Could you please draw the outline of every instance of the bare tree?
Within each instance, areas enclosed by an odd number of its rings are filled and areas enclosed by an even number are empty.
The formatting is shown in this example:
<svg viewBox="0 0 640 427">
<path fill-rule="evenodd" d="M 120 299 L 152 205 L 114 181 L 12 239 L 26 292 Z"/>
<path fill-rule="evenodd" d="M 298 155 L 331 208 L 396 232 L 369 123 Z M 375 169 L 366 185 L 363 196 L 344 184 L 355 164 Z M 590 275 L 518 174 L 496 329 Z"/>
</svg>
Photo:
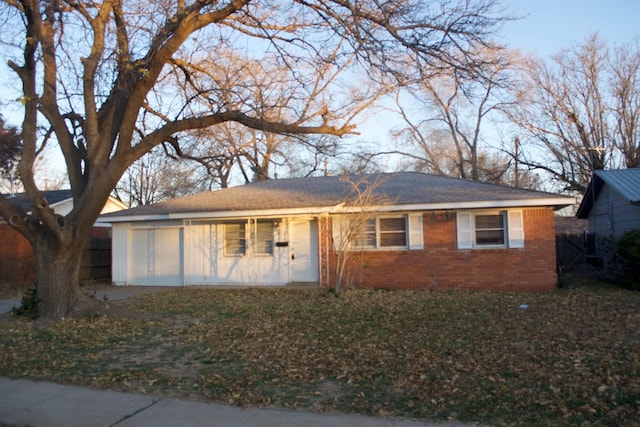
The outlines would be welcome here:
<svg viewBox="0 0 640 427">
<path fill-rule="evenodd" d="M 593 170 L 608 167 L 627 167 L 637 165 L 640 133 L 638 108 L 640 97 L 640 80 L 639 76 L 640 54 L 638 43 L 620 47 L 613 53 L 597 35 L 592 35 L 582 45 L 560 51 L 547 60 L 531 58 L 524 63 L 523 81 L 515 96 L 515 105 L 504 111 L 518 128 L 522 147 L 518 160 L 521 165 L 548 173 L 563 191 L 584 194 L 591 179 Z"/>
<path fill-rule="evenodd" d="M 114 195 L 130 207 L 150 204 L 195 193 L 200 190 L 200 178 L 190 163 L 184 160 L 168 156 L 158 147 L 137 161 L 129 167 L 118 184 L 113 191 Z"/>
<path fill-rule="evenodd" d="M 377 195 L 376 189 L 383 183 L 379 180 L 372 180 L 371 175 L 344 175 L 339 179 L 349 185 L 350 191 L 342 204 L 352 212 L 332 216 L 331 231 L 331 237 L 334 259 L 335 270 L 334 281 L 334 293 L 337 297 L 343 288 L 353 287 L 362 281 L 362 275 L 364 250 L 372 242 L 368 241 L 372 235 L 375 243 L 375 222 L 376 214 L 383 206 L 391 204 L 392 200 L 386 199 Z"/>
<path fill-rule="evenodd" d="M 613 139 L 613 144 L 622 157 L 621 163 L 628 168 L 640 168 L 640 38 L 631 44 L 619 46 L 614 50 L 611 61 L 611 67 L 612 75 L 610 79 L 613 99 L 612 113 L 614 117 L 615 135 Z"/>
<path fill-rule="evenodd" d="M 210 57 L 205 58 L 197 67 L 206 71 L 199 81 L 190 80 L 184 81 L 183 89 L 188 97 L 203 91 L 203 87 L 217 86 L 222 93 L 231 95 L 224 100 L 225 105 L 239 108 L 246 99 L 253 99 L 261 115 L 273 121 L 285 122 L 296 120 L 297 111 L 320 111 L 323 119 L 351 122 L 365 109 L 371 106 L 379 97 L 393 90 L 396 85 L 380 74 L 375 79 L 349 76 L 351 86 L 345 86 L 338 79 L 350 69 L 331 60 L 320 64 L 300 64 L 294 75 L 288 76 L 281 73 L 277 59 L 263 58 L 258 62 L 244 58 L 230 51 L 226 56 L 229 60 L 223 64 Z M 318 168 L 320 158 L 325 158 L 335 152 L 335 142 L 329 143 L 326 138 L 276 134 L 229 123 L 204 131 L 198 131 L 199 140 L 203 135 L 216 141 L 216 144 L 203 144 L 194 140 L 185 144 L 175 140 L 174 147 L 179 155 L 199 162 L 225 187 L 234 169 L 245 182 L 269 179 L 277 176 L 277 169 L 288 175 L 302 176 L 315 172 Z M 329 110 L 327 106 L 334 99 L 341 99 L 342 108 Z M 357 58 L 353 52 L 350 57 L 344 60 L 347 66 Z M 301 78 L 303 71 L 307 71 L 305 78 Z M 336 50 L 330 57 L 338 55 Z"/>
<path fill-rule="evenodd" d="M 8 125 L 0 115 L 0 193 L 7 193 L 12 194 L 24 191 L 20 179 L 17 167 L 23 147 L 20 131 L 17 127 Z M 35 178 L 39 183 L 41 190 L 57 190 L 62 188 L 66 182 L 65 177 L 53 169 L 51 163 L 46 160 L 47 152 L 43 149 L 37 155 L 33 165 L 33 173 Z"/>
<path fill-rule="evenodd" d="M 4 19 L 1 56 L 7 61 L 23 92 L 22 151 L 17 171 L 34 208 L 29 216 L 0 196 L 0 214 L 32 243 L 36 260 L 38 308 L 40 316 L 57 319 L 83 304 L 95 304 L 79 293 L 79 263 L 84 241 L 107 199 L 128 167 L 160 144 L 174 144 L 187 131 L 233 122 L 261 131 L 287 135 L 329 134 L 339 136 L 356 132 L 349 120 L 336 123 L 330 111 L 342 109 L 341 99 L 308 109 L 294 108 L 284 122 L 265 114 L 260 99 L 254 99 L 238 86 L 229 92 L 204 77 L 207 71 L 198 66 L 204 51 L 223 64 L 230 50 L 259 62 L 266 56 L 277 59 L 281 73 L 305 83 L 310 73 L 328 63 L 353 67 L 354 73 L 388 73 L 401 80 L 416 69 L 440 71 L 453 68 L 472 74 L 486 62 L 475 54 L 477 45 L 488 44 L 489 36 L 504 19 L 494 0 L 443 1 L 438 4 L 416 0 L 390 2 L 326 0 L 269 2 L 257 0 L 151 2 L 108 0 L 102 2 L 74 1 L 3 0 L 0 5 Z M 48 206 L 33 176 L 33 164 L 43 141 L 37 133 L 40 125 L 51 138 L 44 139 L 57 146 L 64 159 L 75 206 L 65 217 L 57 214 Z"/>
<path fill-rule="evenodd" d="M 492 115 L 501 110 L 507 108 L 508 101 L 499 94 L 509 86 L 513 71 L 510 59 L 506 51 L 499 49 L 484 50 L 484 54 L 492 65 L 486 69 L 482 78 L 466 76 L 455 72 L 417 81 L 409 86 L 409 91 L 401 91 L 395 99 L 399 114 L 407 126 L 392 132 L 398 146 L 398 153 L 410 160 L 410 165 L 419 170 L 477 181 L 504 182 L 504 177 L 512 165 L 508 156 L 500 155 L 497 149 L 483 138 Z"/>
</svg>

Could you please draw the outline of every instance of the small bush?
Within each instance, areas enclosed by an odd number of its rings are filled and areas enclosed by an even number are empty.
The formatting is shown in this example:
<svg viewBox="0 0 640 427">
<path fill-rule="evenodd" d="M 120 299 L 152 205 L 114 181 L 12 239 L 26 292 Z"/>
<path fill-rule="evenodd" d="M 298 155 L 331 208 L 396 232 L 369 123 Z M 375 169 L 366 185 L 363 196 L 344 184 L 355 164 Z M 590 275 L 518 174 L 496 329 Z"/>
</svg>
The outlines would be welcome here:
<svg viewBox="0 0 640 427">
<path fill-rule="evenodd" d="M 38 310 L 37 303 L 38 305 L 37 288 L 36 284 L 34 284 L 28 288 L 22 298 L 21 305 L 18 307 L 12 310 L 15 315 L 18 316 L 26 317 L 30 319 L 37 319 Z"/>
<path fill-rule="evenodd" d="M 633 230 L 624 234 L 617 242 L 617 253 L 620 263 L 621 268 L 618 280 L 619 284 L 624 287 L 635 290 L 640 290 L 640 230 Z"/>
</svg>

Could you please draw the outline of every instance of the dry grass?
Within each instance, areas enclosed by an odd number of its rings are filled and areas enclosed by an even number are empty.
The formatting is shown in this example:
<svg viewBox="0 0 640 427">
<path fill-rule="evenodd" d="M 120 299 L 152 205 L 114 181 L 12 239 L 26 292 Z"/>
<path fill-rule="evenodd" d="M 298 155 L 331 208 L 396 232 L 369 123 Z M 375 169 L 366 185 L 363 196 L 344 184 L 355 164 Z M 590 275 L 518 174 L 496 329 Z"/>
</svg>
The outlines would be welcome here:
<svg viewBox="0 0 640 427">
<path fill-rule="evenodd" d="M 11 318 L 0 321 L 0 375 L 54 381 L 99 387 L 219 401 L 237 405 L 273 406 L 382 415 L 395 415 L 425 419 L 473 421 L 494 425 L 637 425 L 640 421 L 640 293 L 599 286 L 544 293 L 528 293 L 347 291 L 339 299 L 323 290 L 250 289 L 244 290 L 187 289 L 137 297 L 125 304 L 146 313 L 163 316 L 161 321 L 122 319 L 68 320 L 45 326 Z"/>
</svg>

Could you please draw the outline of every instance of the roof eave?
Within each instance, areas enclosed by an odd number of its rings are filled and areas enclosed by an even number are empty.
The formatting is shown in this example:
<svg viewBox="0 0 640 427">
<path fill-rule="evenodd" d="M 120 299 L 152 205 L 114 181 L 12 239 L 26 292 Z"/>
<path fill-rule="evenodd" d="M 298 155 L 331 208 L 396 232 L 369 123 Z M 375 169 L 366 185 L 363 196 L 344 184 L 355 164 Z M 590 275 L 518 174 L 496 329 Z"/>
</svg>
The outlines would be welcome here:
<svg viewBox="0 0 640 427">
<path fill-rule="evenodd" d="M 508 208 L 541 207 L 551 207 L 558 209 L 575 204 L 576 200 L 572 197 L 554 197 L 550 198 L 522 199 L 495 201 L 448 202 L 442 203 L 409 204 L 401 205 L 386 205 L 373 207 L 369 207 L 368 209 L 385 212 L 398 211 L 420 211 L 465 210 L 491 209 Z M 361 211 L 359 207 L 346 207 L 340 211 L 345 213 Z"/>
<path fill-rule="evenodd" d="M 222 219 L 241 218 L 267 216 L 274 217 L 304 215 L 317 215 L 335 213 L 350 213 L 362 211 L 362 207 L 348 206 L 342 203 L 334 206 L 270 209 L 261 209 L 229 211 L 176 212 L 172 213 L 126 216 L 112 216 L 108 218 L 101 218 L 100 221 L 109 223 L 151 221 L 172 220 Z M 528 207 L 551 207 L 558 209 L 574 204 L 576 200 L 572 197 L 548 197 L 550 198 L 520 199 L 497 201 L 485 201 L 433 203 L 371 206 L 366 208 L 372 211 L 384 212 L 415 211 L 458 210 L 481 209 L 488 209 Z"/>
</svg>

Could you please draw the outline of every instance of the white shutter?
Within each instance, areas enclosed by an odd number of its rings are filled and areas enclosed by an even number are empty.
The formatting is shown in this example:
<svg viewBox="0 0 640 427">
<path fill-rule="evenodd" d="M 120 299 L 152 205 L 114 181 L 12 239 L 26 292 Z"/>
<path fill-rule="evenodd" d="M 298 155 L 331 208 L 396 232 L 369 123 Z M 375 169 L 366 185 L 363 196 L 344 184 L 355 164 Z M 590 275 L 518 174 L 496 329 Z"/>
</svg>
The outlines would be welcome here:
<svg viewBox="0 0 640 427">
<path fill-rule="evenodd" d="M 424 248 L 423 241 L 423 217 L 422 213 L 414 213 L 408 215 L 408 230 L 409 250 L 421 250 Z"/>
<path fill-rule="evenodd" d="M 469 249 L 473 248 L 473 244 L 474 240 L 473 235 L 474 230 L 473 227 L 473 218 L 471 213 L 467 212 L 457 212 L 457 239 L 458 249 Z"/>
<path fill-rule="evenodd" d="M 515 210 L 511 211 L 508 211 L 508 222 L 507 220 L 509 247 L 512 248 L 524 248 L 524 232 L 522 212 L 521 210 Z"/>
<path fill-rule="evenodd" d="M 343 242 L 342 227 L 343 223 L 346 219 L 342 216 L 336 216 L 338 215 L 332 217 L 331 228 L 332 226 L 332 240 L 334 252 L 335 251 L 345 250 L 345 242 Z"/>
</svg>

